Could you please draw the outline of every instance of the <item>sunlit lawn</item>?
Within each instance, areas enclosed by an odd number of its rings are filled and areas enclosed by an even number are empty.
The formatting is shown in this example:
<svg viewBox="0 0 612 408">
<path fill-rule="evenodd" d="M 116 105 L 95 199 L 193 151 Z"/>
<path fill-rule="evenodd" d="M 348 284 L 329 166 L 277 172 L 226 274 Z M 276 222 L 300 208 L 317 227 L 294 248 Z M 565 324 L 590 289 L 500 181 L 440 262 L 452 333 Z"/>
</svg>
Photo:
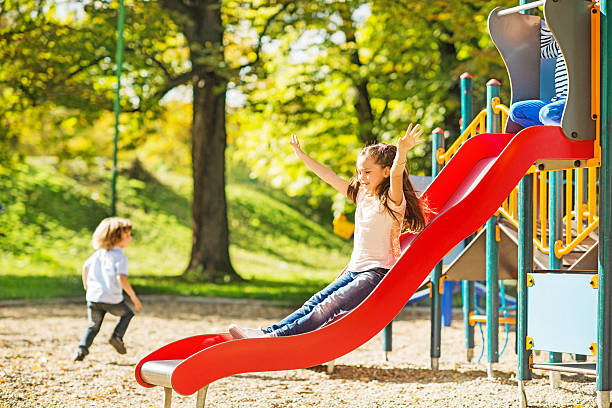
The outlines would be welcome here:
<svg viewBox="0 0 612 408">
<path fill-rule="evenodd" d="M 139 294 L 157 294 L 278 300 L 296 304 L 304 300 L 338 274 L 348 260 L 351 244 L 332 234 L 329 228 L 315 223 L 296 209 L 271 198 L 254 185 L 230 184 L 227 189 L 231 238 L 230 254 L 234 268 L 247 281 L 239 283 L 216 284 L 187 282 L 179 277 L 188 263 L 191 239 L 188 180 L 174 175 L 172 180 L 155 181 L 120 178 L 118 187 L 119 215 L 128 217 L 134 222 L 134 240 L 126 250 L 129 260 L 130 281 Z M 100 197 L 106 193 L 107 180 L 98 174 L 58 173 L 52 165 L 37 162 L 9 179 L 0 178 L 0 196 L 5 210 L 0 215 L 0 284 L 0 299 L 32 299 L 83 296 L 80 273 L 81 265 L 93 250 L 90 246 L 91 233 L 99 221 L 106 215 L 107 205 Z"/>
</svg>

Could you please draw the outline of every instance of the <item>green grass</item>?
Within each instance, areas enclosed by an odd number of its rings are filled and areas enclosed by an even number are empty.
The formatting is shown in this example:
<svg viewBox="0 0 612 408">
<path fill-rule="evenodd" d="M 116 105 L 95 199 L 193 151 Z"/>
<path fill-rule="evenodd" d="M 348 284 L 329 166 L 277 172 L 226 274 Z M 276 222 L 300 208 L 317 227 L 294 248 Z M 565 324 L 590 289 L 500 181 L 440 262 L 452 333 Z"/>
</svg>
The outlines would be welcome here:
<svg viewBox="0 0 612 408">
<path fill-rule="evenodd" d="M 187 282 L 179 278 L 189 259 L 191 237 L 190 220 L 191 179 L 175 175 L 162 175 L 160 181 L 138 169 L 121 172 L 118 182 L 118 214 L 131 219 L 134 224 L 134 240 L 126 250 L 129 260 L 130 281 L 139 294 L 160 294 L 277 300 L 295 304 L 299 303 L 336 276 L 348 260 L 351 244 L 331 233 L 331 225 L 322 226 L 312 221 L 315 217 L 303 215 L 305 210 L 288 205 L 289 200 L 278 200 L 254 184 L 229 184 L 227 188 L 231 246 L 230 251 L 233 266 L 246 281 L 240 283 L 220 284 Z M 99 221 L 107 215 L 108 208 L 109 172 L 101 166 L 86 166 L 75 163 L 59 165 L 52 160 L 35 159 L 10 172 L 0 169 L 0 202 L 5 209 L 0 215 L 0 299 L 37 299 L 83 295 L 80 273 L 82 263 L 93 251 L 90 244 L 91 234 Z M 308 209 L 310 215 L 316 210 Z"/>
</svg>

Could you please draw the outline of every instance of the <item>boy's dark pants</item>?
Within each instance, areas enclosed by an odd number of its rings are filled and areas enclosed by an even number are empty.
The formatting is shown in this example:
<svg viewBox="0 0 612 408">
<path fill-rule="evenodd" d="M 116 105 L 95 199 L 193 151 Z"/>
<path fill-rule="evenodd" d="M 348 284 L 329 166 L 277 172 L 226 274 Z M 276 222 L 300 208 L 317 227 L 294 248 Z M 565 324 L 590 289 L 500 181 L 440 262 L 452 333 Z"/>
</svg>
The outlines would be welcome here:
<svg viewBox="0 0 612 408">
<path fill-rule="evenodd" d="M 91 345 L 95 337 L 98 333 L 105 315 L 107 312 L 121 317 L 114 330 L 113 336 L 122 339 L 127 329 L 128 325 L 134 314 L 125 301 L 123 301 L 117 304 L 113 304 L 92 302 L 87 302 L 88 316 L 88 327 L 79 345 L 80 348 L 88 349 Z"/>
</svg>

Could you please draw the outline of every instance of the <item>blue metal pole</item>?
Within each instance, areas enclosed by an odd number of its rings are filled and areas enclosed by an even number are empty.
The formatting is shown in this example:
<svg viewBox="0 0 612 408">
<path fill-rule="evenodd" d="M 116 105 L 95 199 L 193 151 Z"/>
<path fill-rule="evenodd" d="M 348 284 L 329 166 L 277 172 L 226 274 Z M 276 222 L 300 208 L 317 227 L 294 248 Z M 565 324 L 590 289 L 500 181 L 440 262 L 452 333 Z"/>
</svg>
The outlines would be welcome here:
<svg viewBox="0 0 612 408">
<path fill-rule="evenodd" d="M 438 371 L 439 365 L 440 350 L 441 340 L 441 297 L 439 292 L 440 284 L 440 279 L 442 272 L 442 260 L 434 268 L 430 275 L 432 284 L 431 319 L 430 354 L 431 360 L 431 368 Z M 432 177 L 436 177 L 443 166 L 437 162 L 436 154 L 437 150 L 444 147 L 444 132 L 441 128 L 437 128 L 433 131 L 432 142 Z"/>
<path fill-rule="evenodd" d="M 474 310 L 474 282 L 470 281 L 462 281 L 462 292 L 463 312 L 464 326 L 466 341 L 466 357 L 467 361 L 471 361 L 473 357 L 474 347 L 474 326 L 469 324 L 469 316 Z M 470 74 L 466 72 L 460 76 L 461 92 L 461 133 L 463 133 L 473 119 L 473 91 L 472 78 Z M 465 244 L 466 248 L 470 239 L 466 239 Z"/>
<path fill-rule="evenodd" d="M 497 216 L 493 216 L 486 222 L 486 281 L 487 289 L 486 304 L 487 326 L 487 348 L 488 368 L 487 370 L 489 378 L 493 378 L 493 364 L 499 361 L 498 351 L 499 311 L 499 293 L 498 270 L 498 243 L 496 238 L 497 226 Z M 500 92 L 500 84 L 496 79 L 491 79 L 487 84 L 487 133 L 496 133 L 500 131 L 501 118 L 493 112 L 492 103 L 493 98 L 499 98 Z"/>
</svg>

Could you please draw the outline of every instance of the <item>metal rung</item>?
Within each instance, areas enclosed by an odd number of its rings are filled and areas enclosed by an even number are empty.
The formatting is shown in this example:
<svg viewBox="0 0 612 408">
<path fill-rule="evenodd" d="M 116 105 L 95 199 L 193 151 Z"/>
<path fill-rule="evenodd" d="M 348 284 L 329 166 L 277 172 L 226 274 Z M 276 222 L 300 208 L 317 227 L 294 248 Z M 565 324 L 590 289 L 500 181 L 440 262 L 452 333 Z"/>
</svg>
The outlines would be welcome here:
<svg viewBox="0 0 612 408">
<path fill-rule="evenodd" d="M 563 372 L 587 375 L 596 376 L 596 363 L 540 363 L 536 364 L 533 364 L 531 368 L 534 369 Z"/>
</svg>

